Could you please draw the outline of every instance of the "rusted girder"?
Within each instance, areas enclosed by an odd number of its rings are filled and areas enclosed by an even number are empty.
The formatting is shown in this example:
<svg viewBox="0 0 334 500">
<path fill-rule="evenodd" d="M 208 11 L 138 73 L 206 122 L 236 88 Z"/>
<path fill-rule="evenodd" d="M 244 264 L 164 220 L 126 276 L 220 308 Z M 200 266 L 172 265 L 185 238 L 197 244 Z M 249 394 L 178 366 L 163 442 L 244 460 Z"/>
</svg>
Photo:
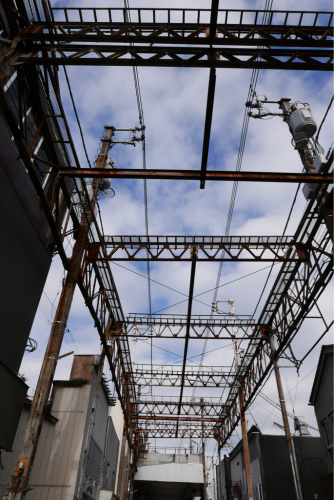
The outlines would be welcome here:
<svg viewBox="0 0 334 500">
<path fill-rule="evenodd" d="M 135 326 L 138 328 L 142 326 L 171 326 L 169 327 L 185 326 L 187 321 L 187 316 L 179 314 L 167 314 L 163 315 L 157 314 L 150 316 L 138 313 L 130 313 L 130 317 L 129 315 L 123 323 L 129 328 Z M 249 316 L 243 317 L 242 315 L 237 317 L 235 321 L 232 321 L 229 317 L 229 315 L 191 315 L 191 325 L 195 326 L 204 327 L 208 326 L 213 327 L 230 327 L 233 325 L 237 327 L 244 327 L 242 328 L 254 327 L 257 325 L 257 321 Z"/>
<path fill-rule="evenodd" d="M 256 322 L 251 320 L 239 320 L 235 323 L 221 316 L 219 320 L 207 318 L 205 319 L 191 317 L 189 328 L 189 338 L 194 339 L 201 339 L 207 337 L 211 339 L 230 340 L 233 338 L 233 328 L 237 329 L 237 341 L 245 341 L 253 339 L 260 341 L 256 337 L 259 328 L 265 327 L 265 325 L 260 325 Z M 166 319 L 152 318 L 139 318 L 137 323 L 136 318 L 131 318 L 121 324 L 122 328 L 119 332 L 120 336 L 143 338 L 185 338 L 187 327 L 184 319 L 171 317 Z"/>
<path fill-rule="evenodd" d="M 109 41 L 116 43 L 152 43 L 172 45 L 205 45 L 234 46 L 238 45 L 249 46 L 263 46 L 265 40 L 267 46 L 292 47 L 327 47 L 332 36 L 331 27 L 332 16 L 331 12 L 271 11 L 269 17 L 267 11 L 253 10 L 219 9 L 214 17 L 210 9 L 152 8 L 123 9 L 118 8 L 53 8 L 55 22 L 36 21 L 22 33 L 23 39 L 32 39 L 40 42 L 47 41 L 68 42 L 72 41 L 98 43 Z M 265 25 L 263 21 L 264 15 L 268 16 Z"/>
<path fill-rule="evenodd" d="M 151 235 L 153 236 L 105 236 L 103 243 L 89 243 L 87 261 L 101 261 L 105 260 L 120 261 L 130 260 L 141 261 L 192 261 L 192 249 L 195 248 L 197 254 L 196 261 L 262 261 L 266 262 L 279 261 L 293 262 L 302 260 L 309 261 L 307 246 L 294 241 L 293 237 L 267 236 L 176 236 Z M 104 256 L 99 255 L 99 250 L 102 245 L 105 250 Z"/>
<path fill-rule="evenodd" d="M 230 367 L 203 367 L 200 372 L 197 366 L 188 366 L 184 372 L 182 366 L 172 365 L 153 365 L 151 371 L 151 365 L 134 365 L 133 370 L 133 379 L 136 384 L 143 386 L 147 385 L 175 387 L 182 387 L 182 380 L 184 387 L 193 387 L 197 384 L 199 387 L 214 388 L 230 387 L 234 380 L 234 374 L 230 372 Z"/>
<path fill-rule="evenodd" d="M 171 422 L 161 421 L 137 420 L 137 429 L 147 436 L 149 438 L 153 437 L 158 438 L 175 438 L 176 428 L 176 421 Z M 217 424 L 213 422 L 209 422 L 205 425 L 203 431 L 201 422 L 186 422 L 182 421 L 179 423 L 178 434 L 179 438 L 203 438 L 207 439 L 213 436 L 214 428 Z"/>
<path fill-rule="evenodd" d="M 58 172 L 60 177 L 93 178 L 108 178 L 135 179 L 196 180 L 200 181 L 201 174 L 200 170 L 175 170 L 153 169 L 114 169 L 106 171 L 95 169 L 84 169 L 66 168 L 60 167 Z M 240 172 L 232 171 L 220 171 L 212 170 L 206 172 L 206 181 L 210 181 L 267 182 L 300 183 L 324 183 L 333 184 L 333 178 L 331 175 L 319 174 L 293 173 L 282 172 L 250 172 L 244 171 Z"/>
<path fill-rule="evenodd" d="M 182 422 L 193 423 L 197 422 L 202 423 L 217 423 L 223 420 L 220 418 L 216 418 L 208 417 L 204 418 L 190 417 L 186 417 L 178 415 L 174 416 L 155 415 L 133 414 L 132 417 L 133 419 L 138 420 L 163 421 L 168 423 L 171 422 Z M 177 435 L 177 428 L 176 433 Z"/>
<path fill-rule="evenodd" d="M 259 325 L 255 320 L 239 318 L 234 322 L 225 316 L 192 316 L 191 317 L 189 334 L 191 339 L 200 339 L 208 336 L 209 338 L 216 339 L 230 340 L 233 336 L 233 328 L 237 329 L 237 340 L 249 340 L 253 338 L 258 329 L 266 325 Z M 119 333 L 128 337 L 157 338 L 184 338 L 186 330 L 186 326 L 187 320 L 186 316 L 177 315 L 151 316 L 136 315 L 128 317 L 122 324 L 122 331 Z"/>
<path fill-rule="evenodd" d="M 211 417 L 221 417 L 224 412 L 225 404 L 220 401 L 220 398 L 206 398 L 202 401 L 198 398 L 184 396 L 181 405 L 181 415 L 184 416 L 194 417 L 198 416 Z M 157 415 L 170 416 L 178 414 L 179 401 L 175 398 L 159 396 L 150 396 L 150 399 L 144 399 L 141 397 L 136 403 L 136 411 L 132 413 L 138 416 L 139 415 Z"/>
</svg>

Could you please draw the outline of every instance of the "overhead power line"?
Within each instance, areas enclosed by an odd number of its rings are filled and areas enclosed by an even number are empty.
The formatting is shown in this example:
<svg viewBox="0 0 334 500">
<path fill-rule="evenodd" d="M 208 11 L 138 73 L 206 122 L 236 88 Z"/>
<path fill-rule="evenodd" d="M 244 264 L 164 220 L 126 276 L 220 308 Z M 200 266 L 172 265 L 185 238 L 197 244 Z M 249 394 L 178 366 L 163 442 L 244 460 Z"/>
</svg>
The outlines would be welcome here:
<svg viewBox="0 0 334 500">
<path fill-rule="evenodd" d="M 116 265 L 133 273 L 137 275 L 153 282 L 159 285 L 176 292 L 187 297 L 187 298 L 179 302 L 166 307 L 150 314 L 154 315 L 164 310 L 175 306 L 185 302 L 188 300 L 188 295 L 183 293 L 168 286 L 164 284 L 146 276 L 138 272 L 117 263 L 113 261 L 110 261 L 111 264 Z M 218 286 L 221 288 L 255 274 L 267 269 L 272 266 L 271 265 L 252 272 L 240 277 Z M 205 303 L 197 300 L 196 298 L 210 292 L 215 290 L 211 288 L 194 296 L 193 299 L 204 305 L 211 308 L 211 305 Z M 276 265 L 281 264 L 278 262 L 273 264 Z M 149 317 L 149 314 L 142 314 Z"/>
<path fill-rule="evenodd" d="M 245 147 L 249 123 L 248 109 L 245 107 L 241 136 L 239 146 L 236 167 L 237 173 L 241 170 Z M 225 236 L 229 236 L 234 210 L 235 201 L 238 187 L 238 181 L 234 181 L 233 185 L 228 214 L 225 231 Z M 259 72 L 259 69 L 253 69 L 247 98 L 247 103 L 254 98 Z M 223 268 L 223 261 L 220 261 L 214 293 L 212 303 L 215 304 L 217 300 L 217 296 Z M 262 24 L 266 24 L 269 19 L 269 12 L 272 8 L 273 0 L 266 0 L 264 18 L 263 16 Z M 200 362 L 203 362 L 208 339 L 208 336 L 205 339 L 203 356 Z M 224 248 L 221 253 L 221 257 L 223 258 L 225 254 Z M 193 390 L 193 396 L 196 390 L 196 385 Z"/>
<path fill-rule="evenodd" d="M 146 170 L 146 155 L 145 132 L 145 125 L 143 108 L 142 103 L 141 92 L 138 72 L 138 68 L 135 66 L 133 66 L 133 73 L 135 88 L 138 110 L 140 126 L 142 127 L 142 134 L 143 138 L 142 143 L 142 155 L 143 169 Z M 143 180 L 144 188 L 144 205 L 145 225 L 145 229 L 146 235 L 148 238 L 148 203 L 147 184 L 147 180 L 145 179 Z M 151 318 L 152 308 L 151 290 L 150 269 L 150 264 L 148 259 L 147 262 L 148 291 L 149 312 Z M 127 22 L 131 22 L 131 18 L 129 8 L 129 0 L 124 0 L 125 14 Z M 151 341 L 151 372 L 153 367 L 153 345 Z M 129 44 L 133 47 L 133 42 Z M 134 57 L 132 54 L 131 56 L 133 59 Z M 147 257 L 148 255 L 148 249 L 147 251 Z"/>
<path fill-rule="evenodd" d="M 323 124 L 324 123 L 329 111 L 334 99 L 334 93 L 331 98 L 330 102 L 324 116 L 322 121 L 319 127 L 315 140 L 317 143 L 319 135 L 322 128 Z"/>
<path fill-rule="evenodd" d="M 82 130 L 81 125 L 77 111 L 70 83 L 65 65 L 64 68 L 64 72 L 66 80 L 70 95 L 73 108 L 76 118 L 80 133 L 84 150 L 89 167 L 92 168 L 91 165 L 87 151 L 85 142 Z"/>
</svg>

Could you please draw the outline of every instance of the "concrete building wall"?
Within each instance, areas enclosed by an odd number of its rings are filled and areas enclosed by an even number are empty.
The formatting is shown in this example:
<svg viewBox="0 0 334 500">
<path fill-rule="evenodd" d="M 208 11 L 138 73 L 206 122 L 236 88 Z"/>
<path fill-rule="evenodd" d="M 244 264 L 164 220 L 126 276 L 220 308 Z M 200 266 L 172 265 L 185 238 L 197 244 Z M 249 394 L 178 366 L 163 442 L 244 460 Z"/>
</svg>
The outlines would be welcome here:
<svg viewBox="0 0 334 500">
<path fill-rule="evenodd" d="M 242 496 L 245 488 L 243 472 L 244 468 L 243 457 L 242 451 L 239 451 L 233 458 L 230 462 L 231 485 L 236 490 L 239 488 L 240 493 Z M 224 492 L 225 485 L 224 483 L 222 490 Z"/>
<path fill-rule="evenodd" d="M 79 387 L 66 387 L 56 386 L 53 395 L 53 403 L 52 414 L 59 420 L 44 419 L 39 442 L 33 467 L 29 486 L 34 489 L 26 494 L 27 500 L 73 500 L 82 443 L 82 436 L 85 428 L 90 389 L 89 384 L 83 384 Z M 6 453 L 2 452 L 4 468 L 0 473 L 0 484 L 7 483 L 14 471 L 29 415 L 29 408 L 25 408 L 22 414 L 12 453 Z M 3 487 L 0 491 L 0 498 L 8 493 Z"/>
<path fill-rule="evenodd" d="M 333 411 L 334 407 L 333 394 L 333 345 L 324 345 L 322 349 L 311 395 L 311 404 L 313 404 L 322 441 L 324 451 L 326 455 L 328 473 L 333 474 L 333 432 L 334 428 L 333 419 Z"/>
<path fill-rule="evenodd" d="M 22 162 L 17 159 L 18 155 L 10 136 L 9 132 L 0 113 L 0 135 L 1 139 L 0 156 L 0 211 L 1 215 L 0 224 L 0 263 L 1 289 L 0 312 L 2 320 L 2 327 L 0 333 L 1 348 L 0 353 L 0 360 L 8 366 L 12 371 L 19 371 L 24 352 L 51 262 L 51 255 L 45 246 L 49 233 L 49 228 L 45 215 L 41 210 L 36 192 Z M 21 314 L 16 314 L 19 308 Z"/>
<path fill-rule="evenodd" d="M 271 435 L 263 435 L 258 433 L 249 434 L 249 442 L 253 495 L 255 500 L 277 500 L 295 498 L 295 492 L 290 460 L 285 436 Z M 324 494 L 321 479 L 326 473 L 326 464 L 320 438 L 314 437 L 293 437 L 297 464 L 303 495 L 303 500 L 314 500 L 314 494 L 318 494 L 320 499 Z M 231 498 L 247 499 L 247 492 L 242 442 L 240 442 L 230 455 L 229 460 L 230 488 L 232 488 Z M 221 488 L 219 492 L 218 500 L 229 499 L 226 489 L 227 484 L 224 463 L 222 461 Z M 234 498 L 233 494 L 240 494 Z M 219 469 L 217 468 L 218 474 L 219 478 Z"/>
<path fill-rule="evenodd" d="M 123 435 L 124 417 L 121 406 L 119 400 L 116 400 L 116 406 L 109 408 L 109 414 L 112 419 L 118 443 L 117 464 L 115 471 L 115 477 L 113 481 L 114 486 L 109 489 L 115 492 L 117 491 L 119 472 L 120 463 L 122 436 Z M 114 477 L 113 474 L 112 472 L 112 477 Z"/>
<path fill-rule="evenodd" d="M 183 464 L 179 463 L 163 463 L 159 465 L 148 465 L 144 467 L 138 467 L 138 471 L 135 475 L 135 481 L 156 481 L 161 482 L 200 483 L 204 483 L 203 474 L 203 465 L 194 463 Z"/>
<path fill-rule="evenodd" d="M 109 415 L 109 404 L 102 386 L 99 387 L 96 412 L 92 412 L 93 401 L 97 379 L 97 370 L 94 366 L 94 362 L 99 362 L 99 356 L 83 356 L 81 361 L 76 357 L 74 364 L 81 366 L 81 370 L 72 371 L 72 379 L 68 381 L 55 381 L 47 414 L 44 420 L 29 485 L 33 489 L 26 494 L 26 500 L 72 500 L 77 497 L 79 485 L 82 484 L 80 499 L 91 500 L 99 500 L 100 488 L 111 489 L 116 478 L 119 449 L 119 441 L 115 427 Z M 15 469 L 30 410 L 29 405 L 22 413 L 21 418 L 12 453 L 2 452 L 4 470 L 0 471 L 0 483 L 8 486 Z M 8 493 L 5 486 L 0 491 L 0 498 Z M 86 375 L 86 380 L 75 376 L 83 373 Z M 87 463 L 84 457 L 88 457 Z"/>
</svg>

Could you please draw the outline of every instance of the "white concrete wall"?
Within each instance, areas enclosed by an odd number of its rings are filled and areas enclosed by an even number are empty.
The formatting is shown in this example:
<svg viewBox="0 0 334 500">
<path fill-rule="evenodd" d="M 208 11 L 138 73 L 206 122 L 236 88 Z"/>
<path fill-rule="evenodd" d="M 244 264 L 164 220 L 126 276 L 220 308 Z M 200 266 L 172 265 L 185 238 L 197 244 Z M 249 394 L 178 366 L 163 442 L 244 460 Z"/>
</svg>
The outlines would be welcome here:
<svg viewBox="0 0 334 500">
<path fill-rule="evenodd" d="M 135 475 L 135 480 L 140 481 L 152 481 L 190 483 L 203 484 L 203 465 L 190 463 L 186 464 L 176 463 L 166 463 L 168 464 L 153 465 L 149 465 L 142 467 L 138 467 L 138 471 Z"/>
</svg>

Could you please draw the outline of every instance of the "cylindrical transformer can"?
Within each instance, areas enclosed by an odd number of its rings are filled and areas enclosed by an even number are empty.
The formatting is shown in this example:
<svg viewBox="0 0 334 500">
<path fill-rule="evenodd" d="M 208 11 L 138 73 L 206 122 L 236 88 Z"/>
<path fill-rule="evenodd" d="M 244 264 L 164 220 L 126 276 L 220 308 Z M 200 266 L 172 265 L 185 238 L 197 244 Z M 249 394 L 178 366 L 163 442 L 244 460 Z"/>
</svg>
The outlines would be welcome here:
<svg viewBox="0 0 334 500">
<path fill-rule="evenodd" d="M 291 129 L 293 137 L 298 133 L 302 132 L 306 133 L 309 138 L 313 136 L 317 129 L 317 125 L 313 117 L 309 104 L 305 103 L 295 103 L 292 107 L 292 111 L 289 120 L 289 125 Z"/>
<path fill-rule="evenodd" d="M 100 188 L 103 192 L 104 191 L 110 188 L 112 179 L 105 177 L 107 178 L 102 178 L 100 181 Z M 108 157 L 105 164 L 105 169 L 107 170 L 114 169 L 116 168 L 115 164 L 111 158 L 109 157 Z"/>
</svg>

